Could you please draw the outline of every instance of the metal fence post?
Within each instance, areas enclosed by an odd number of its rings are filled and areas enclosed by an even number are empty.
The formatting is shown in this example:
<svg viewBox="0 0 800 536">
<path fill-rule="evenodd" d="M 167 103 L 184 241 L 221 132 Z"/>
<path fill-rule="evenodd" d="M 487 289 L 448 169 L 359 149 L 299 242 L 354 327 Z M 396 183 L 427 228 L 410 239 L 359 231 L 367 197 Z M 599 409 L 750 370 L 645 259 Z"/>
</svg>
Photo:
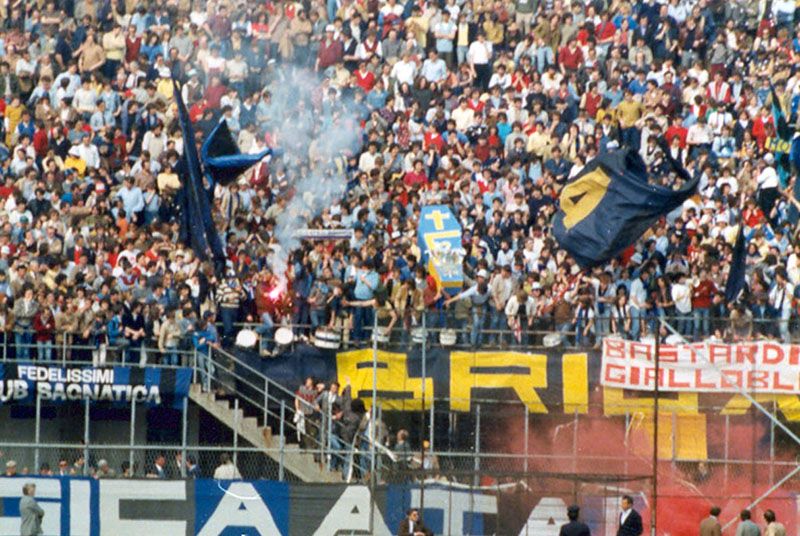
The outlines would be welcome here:
<svg viewBox="0 0 800 536">
<path fill-rule="evenodd" d="M 577 474 L 578 444 L 578 432 L 579 418 L 578 409 L 576 408 L 574 412 L 573 429 L 573 441 L 572 448 L 573 454 L 572 456 L 573 474 Z M 575 486 L 573 486 L 573 490 L 575 493 Z M 577 502 L 576 497 L 572 498 Z"/>
<path fill-rule="evenodd" d="M 35 418 L 35 446 L 36 444 L 34 455 L 34 471 L 38 471 L 40 466 L 40 450 L 39 446 L 40 442 L 41 418 L 41 398 L 38 390 L 36 395 Z"/>
<path fill-rule="evenodd" d="M 730 415 L 725 414 L 725 419 L 724 448 L 724 493 L 727 493 L 728 488 L 729 466 L 729 423 Z"/>
<path fill-rule="evenodd" d="M 676 434 L 677 426 L 677 414 L 674 410 L 672 413 L 671 426 L 671 442 L 672 462 L 675 462 L 677 455 L 677 447 L 676 442 L 677 438 Z"/>
<path fill-rule="evenodd" d="M 429 443 L 431 452 L 435 451 L 434 450 L 435 438 L 435 397 L 431 396 L 430 407 L 429 414 L 430 412 L 429 425 Z"/>
<path fill-rule="evenodd" d="M 88 475 L 89 463 L 89 454 L 90 432 L 90 400 L 86 398 L 85 403 L 85 415 L 84 422 L 85 420 L 84 441 L 84 461 L 83 472 L 84 476 Z"/>
<path fill-rule="evenodd" d="M 524 446 L 524 455 L 523 468 L 525 473 L 529 472 L 528 471 L 529 443 L 529 410 L 527 404 L 523 404 L 524 412 L 524 435 L 525 439 Z"/>
<path fill-rule="evenodd" d="M 238 467 L 238 445 L 239 421 L 239 399 L 235 397 L 234 402 L 234 424 L 233 447 L 233 462 L 235 467 Z"/>
<path fill-rule="evenodd" d="M 267 419 L 269 415 L 269 380 L 266 378 L 264 378 L 264 426 L 267 426 Z"/>
<path fill-rule="evenodd" d="M 63 333 L 62 340 L 62 367 L 66 367 L 66 357 L 68 343 L 67 345 L 68 334 L 67 333 Z"/>
<path fill-rule="evenodd" d="M 281 399 L 280 418 L 279 430 L 280 436 L 280 443 L 279 466 L 279 481 L 284 481 L 284 465 L 285 425 L 285 401 Z"/>
<path fill-rule="evenodd" d="M 193 348 L 192 359 L 192 368 L 193 372 L 192 383 L 195 384 L 197 383 L 198 369 L 197 348 Z"/>
<path fill-rule="evenodd" d="M 473 485 L 477 487 L 479 483 L 480 461 L 480 435 L 481 413 L 481 405 L 479 402 L 476 406 L 475 440 L 474 452 L 474 470 Z"/>
<path fill-rule="evenodd" d="M 325 419 L 327 419 L 327 423 L 323 440 L 324 442 L 325 453 L 329 449 L 332 441 L 332 428 L 333 430 L 332 421 L 332 404 L 328 402 Z M 323 465 L 325 462 L 324 458 L 321 458 Z"/>
<path fill-rule="evenodd" d="M 182 479 L 186 477 L 187 444 L 188 430 L 188 398 L 184 396 L 182 406 L 182 422 L 181 465 L 180 470 Z"/>
<path fill-rule="evenodd" d="M 770 420 L 770 453 L 769 476 L 769 483 L 771 487 L 774 482 L 774 472 L 775 450 L 775 425 L 774 420 Z M 773 414 L 776 413 L 775 403 L 773 400 Z"/>
<path fill-rule="evenodd" d="M 9 339 L 10 332 L 6 332 L 3 338 L 2 359 L 4 363 L 7 359 L 8 343 L 8 337 Z"/>
<path fill-rule="evenodd" d="M 136 403 L 134 397 L 131 400 L 131 413 L 130 426 L 129 449 L 129 466 L 130 474 L 133 475 L 135 474 L 134 469 L 134 461 L 135 432 L 136 412 Z"/>
</svg>

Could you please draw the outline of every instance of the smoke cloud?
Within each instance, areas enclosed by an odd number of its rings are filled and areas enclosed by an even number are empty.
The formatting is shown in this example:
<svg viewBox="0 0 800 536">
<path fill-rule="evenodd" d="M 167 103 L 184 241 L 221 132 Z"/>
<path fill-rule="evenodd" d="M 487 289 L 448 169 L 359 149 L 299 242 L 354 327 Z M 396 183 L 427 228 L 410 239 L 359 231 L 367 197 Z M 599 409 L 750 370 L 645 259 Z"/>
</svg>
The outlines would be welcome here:
<svg viewBox="0 0 800 536">
<path fill-rule="evenodd" d="M 353 112 L 353 99 L 351 95 L 322 82 L 317 74 L 306 69 L 287 67 L 277 70 L 277 78 L 266 88 L 271 92 L 270 125 L 275 134 L 276 144 L 284 150 L 283 160 L 276 166 L 285 166 L 287 173 L 287 184 L 279 186 L 287 201 L 286 208 L 277 216 L 274 236 L 278 247 L 273 247 L 272 272 L 279 278 L 278 293 L 286 288 L 286 272 L 292 252 L 301 247 L 301 241 L 293 234 L 299 229 L 304 228 L 327 207 L 333 205 L 346 192 L 348 179 L 346 173 L 347 155 L 356 155 L 361 145 L 361 130 L 358 118 Z M 274 168 L 272 172 L 273 182 L 276 172 Z"/>
</svg>

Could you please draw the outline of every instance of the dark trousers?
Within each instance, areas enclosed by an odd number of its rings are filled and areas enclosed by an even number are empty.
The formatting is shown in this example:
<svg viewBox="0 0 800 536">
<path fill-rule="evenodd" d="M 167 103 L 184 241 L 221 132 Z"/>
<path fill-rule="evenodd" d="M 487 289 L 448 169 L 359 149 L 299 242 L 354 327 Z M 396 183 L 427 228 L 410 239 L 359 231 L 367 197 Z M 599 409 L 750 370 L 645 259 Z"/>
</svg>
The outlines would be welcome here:
<svg viewBox="0 0 800 536">
<path fill-rule="evenodd" d="M 487 89 L 491 78 L 492 70 L 490 64 L 475 64 L 474 67 L 476 72 L 476 76 L 475 85 L 480 88 Z"/>
<path fill-rule="evenodd" d="M 238 308 L 224 307 L 219 308 L 223 324 L 223 338 L 229 343 L 235 335 L 235 327 L 234 325 L 238 317 Z"/>
<path fill-rule="evenodd" d="M 354 318 L 353 341 L 362 341 L 367 339 L 367 329 L 371 329 L 373 325 L 374 311 L 369 307 L 356 307 L 354 311 Z"/>
<path fill-rule="evenodd" d="M 622 145 L 626 146 L 630 148 L 638 151 L 640 147 L 641 135 L 638 129 L 634 127 L 629 128 L 625 128 L 621 129 Z"/>
</svg>

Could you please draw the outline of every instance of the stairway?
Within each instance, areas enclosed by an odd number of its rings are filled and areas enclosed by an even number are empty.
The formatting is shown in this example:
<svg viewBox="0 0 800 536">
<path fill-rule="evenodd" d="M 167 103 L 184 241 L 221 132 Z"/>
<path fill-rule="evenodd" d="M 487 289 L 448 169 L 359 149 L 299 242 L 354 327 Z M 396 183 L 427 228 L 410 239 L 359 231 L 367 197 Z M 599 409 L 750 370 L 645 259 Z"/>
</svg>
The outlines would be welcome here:
<svg viewBox="0 0 800 536">
<path fill-rule="evenodd" d="M 246 417 L 242 408 L 234 409 L 229 399 L 220 399 L 212 392 L 202 392 L 200 384 L 193 384 L 190 389 L 189 398 L 196 404 L 233 431 L 238 433 L 239 437 L 256 447 L 265 449 L 265 454 L 280 464 L 281 458 L 285 470 L 292 473 L 303 482 L 332 483 L 342 483 L 342 477 L 340 472 L 332 472 L 320 466 L 309 452 L 300 452 L 299 445 L 294 444 L 290 445 L 284 444 L 281 450 L 281 438 L 273 435 L 271 427 L 259 425 L 259 420 L 255 417 Z"/>
</svg>

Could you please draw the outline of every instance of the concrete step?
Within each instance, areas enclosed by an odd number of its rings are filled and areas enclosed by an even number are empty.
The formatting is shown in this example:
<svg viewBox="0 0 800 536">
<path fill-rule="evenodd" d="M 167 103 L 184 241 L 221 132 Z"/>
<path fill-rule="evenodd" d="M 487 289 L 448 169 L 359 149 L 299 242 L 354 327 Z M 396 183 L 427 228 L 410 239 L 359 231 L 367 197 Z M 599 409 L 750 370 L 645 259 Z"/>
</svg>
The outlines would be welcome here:
<svg viewBox="0 0 800 536">
<path fill-rule="evenodd" d="M 274 436 L 271 426 L 259 426 L 259 419 L 255 417 L 245 417 L 242 409 L 237 410 L 233 409 L 233 404 L 227 399 L 219 399 L 212 393 L 203 393 L 199 385 L 195 384 L 190 387 L 189 395 L 191 400 L 231 429 L 238 428 L 237 432 L 243 439 L 257 447 L 265 449 L 265 454 L 277 462 L 283 461 L 285 469 L 306 482 L 341 482 L 341 474 L 328 471 L 326 466 L 322 466 L 314 460 L 313 454 L 300 452 L 300 446 L 295 443 L 285 443 L 282 454 L 280 450 L 280 437 Z M 287 439 L 294 439 L 293 435 L 287 430 Z"/>
</svg>

